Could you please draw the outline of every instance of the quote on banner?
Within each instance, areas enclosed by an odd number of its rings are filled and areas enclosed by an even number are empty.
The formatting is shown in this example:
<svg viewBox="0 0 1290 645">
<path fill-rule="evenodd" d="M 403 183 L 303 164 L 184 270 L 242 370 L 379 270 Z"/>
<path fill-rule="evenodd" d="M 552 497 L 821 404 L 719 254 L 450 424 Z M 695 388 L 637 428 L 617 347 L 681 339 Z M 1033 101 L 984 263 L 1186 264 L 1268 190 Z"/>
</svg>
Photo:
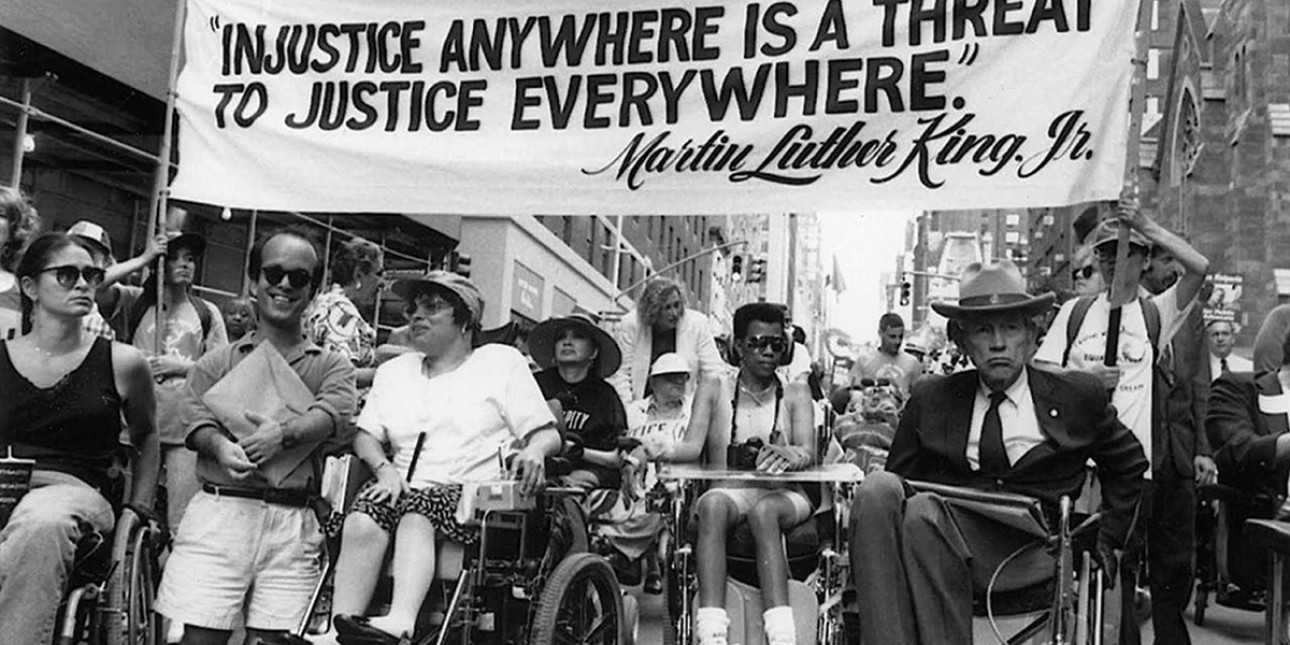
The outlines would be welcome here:
<svg viewBox="0 0 1290 645">
<path fill-rule="evenodd" d="M 629 9 L 606 11 L 605 3 L 582 1 L 490 1 L 427 3 L 411 0 L 264 2 L 257 0 L 188 0 L 178 93 L 180 167 L 171 189 L 175 198 L 245 208 L 315 211 L 489 213 L 697 213 L 1051 206 L 1117 198 L 1124 176 L 1135 3 L 1117 0 L 842 1 L 672 3 L 640 0 Z"/>
</svg>

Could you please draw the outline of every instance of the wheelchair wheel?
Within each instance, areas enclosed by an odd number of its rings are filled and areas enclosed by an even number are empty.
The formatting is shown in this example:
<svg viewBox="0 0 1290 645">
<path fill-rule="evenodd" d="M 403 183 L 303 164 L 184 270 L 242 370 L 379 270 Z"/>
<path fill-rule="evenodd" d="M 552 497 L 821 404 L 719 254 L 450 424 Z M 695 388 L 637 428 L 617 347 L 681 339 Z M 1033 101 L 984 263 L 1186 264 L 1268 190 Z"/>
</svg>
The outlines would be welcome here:
<svg viewBox="0 0 1290 645">
<path fill-rule="evenodd" d="M 558 565 L 542 591 L 535 617 L 530 640 L 530 645 L 573 644 L 621 645 L 624 612 L 622 596 L 612 569 L 602 557 L 588 553 L 577 553 L 569 556 Z"/>
<path fill-rule="evenodd" d="M 132 512 L 125 512 L 116 528 L 113 550 L 114 566 L 105 591 L 104 628 L 106 645 L 155 645 L 163 641 L 161 621 L 152 610 L 156 587 L 152 531 Z"/>
</svg>

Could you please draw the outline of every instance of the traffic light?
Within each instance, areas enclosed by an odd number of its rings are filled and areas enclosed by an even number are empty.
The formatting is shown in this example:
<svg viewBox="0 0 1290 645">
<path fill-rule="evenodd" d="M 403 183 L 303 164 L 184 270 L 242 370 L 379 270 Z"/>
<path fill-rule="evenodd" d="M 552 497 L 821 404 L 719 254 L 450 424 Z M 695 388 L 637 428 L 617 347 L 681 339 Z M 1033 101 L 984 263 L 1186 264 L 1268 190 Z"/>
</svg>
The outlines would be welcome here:
<svg viewBox="0 0 1290 645">
<path fill-rule="evenodd" d="M 448 263 L 448 270 L 468 278 L 470 277 L 472 259 L 470 255 L 453 251 L 449 254 Z"/>
<path fill-rule="evenodd" d="M 900 284 L 900 305 L 905 306 L 909 305 L 911 300 L 912 285 L 907 279 Z"/>
<path fill-rule="evenodd" d="M 743 255 L 734 255 L 731 260 L 731 268 L 730 273 L 732 281 L 737 282 L 743 279 Z"/>
<path fill-rule="evenodd" d="M 764 281 L 766 276 L 766 260 L 763 258 L 752 259 L 750 263 L 748 281 L 750 283 L 759 283 Z"/>
</svg>

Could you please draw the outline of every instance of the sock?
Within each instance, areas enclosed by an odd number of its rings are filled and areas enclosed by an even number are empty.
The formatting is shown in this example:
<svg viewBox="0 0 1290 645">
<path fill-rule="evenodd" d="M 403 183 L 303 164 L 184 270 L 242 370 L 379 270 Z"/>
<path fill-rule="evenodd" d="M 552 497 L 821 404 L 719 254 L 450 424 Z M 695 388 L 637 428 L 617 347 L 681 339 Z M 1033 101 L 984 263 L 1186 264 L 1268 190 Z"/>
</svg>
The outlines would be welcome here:
<svg viewBox="0 0 1290 645">
<path fill-rule="evenodd" d="M 791 606 L 777 606 L 763 611 L 763 618 L 764 628 L 768 645 L 796 645 L 796 627 Z"/>
<path fill-rule="evenodd" d="M 695 611 L 694 626 L 695 638 L 698 645 L 726 645 L 729 620 L 726 610 L 722 607 L 700 607 Z"/>
</svg>

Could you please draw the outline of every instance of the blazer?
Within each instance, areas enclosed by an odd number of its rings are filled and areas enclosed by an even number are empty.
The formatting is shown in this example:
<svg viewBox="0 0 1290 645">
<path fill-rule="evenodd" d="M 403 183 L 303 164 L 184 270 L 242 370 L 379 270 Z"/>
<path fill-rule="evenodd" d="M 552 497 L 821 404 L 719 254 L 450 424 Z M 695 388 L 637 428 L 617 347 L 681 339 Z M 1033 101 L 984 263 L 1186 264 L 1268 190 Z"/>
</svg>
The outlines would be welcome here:
<svg viewBox="0 0 1290 645">
<path fill-rule="evenodd" d="M 1076 498 L 1082 490 L 1090 457 L 1097 463 L 1102 490 L 1102 520 L 1100 530 L 1117 545 L 1123 545 L 1144 486 L 1144 475 L 1149 465 L 1141 445 L 1129 429 L 1120 422 L 1101 383 L 1092 375 L 1074 371 L 1055 373 L 1032 368 L 1026 370 L 1039 428 L 1046 440 L 1026 453 L 1002 478 L 993 479 L 971 469 L 965 455 L 979 377 L 976 369 L 943 377 L 928 377 L 916 383 L 899 422 L 885 469 L 908 479 L 1027 495 L 1038 498 L 1051 513 L 1063 494 Z"/>
<path fill-rule="evenodd" d="M 622 354 L 620 369 L 607 379 L 615 388 L 625 404 L 644 398 L 645 387 L 651 365 L 653 332 L 651 327 L 640 323 L 637 310 L 633 310 L 624 315 L 615 331 L 615 339 Z M 685 358 L 689 365 L 691 377 L 687 392 L 694 392 L 701 378 L 715 376 L 725 369 L 726 365 L 717 349 L 713 334 L 707 317 L 699 311 L 687 308 L 680 318 L 676 330 L 676 353 Z"/>
<path fill-rule="evenodd" d="M 1277 464 L 1275 459 L 1277 438 L 1289 430 L 1286 414 L 1262 412 L 1260 399 L 1283 394 L 1277 371 L 1255 375 L 1248 373 L 1225 373 L 1213 383 L 1207 418 L 1207 430 L 1210 441 L 1216 448 L 1215 458 L 1222 483 L 1252 494 L 1268 494 L 1273 500 L 1286 497 L 1287 478 L 1290 474 L 1290 463 Z"/>
</svg>

